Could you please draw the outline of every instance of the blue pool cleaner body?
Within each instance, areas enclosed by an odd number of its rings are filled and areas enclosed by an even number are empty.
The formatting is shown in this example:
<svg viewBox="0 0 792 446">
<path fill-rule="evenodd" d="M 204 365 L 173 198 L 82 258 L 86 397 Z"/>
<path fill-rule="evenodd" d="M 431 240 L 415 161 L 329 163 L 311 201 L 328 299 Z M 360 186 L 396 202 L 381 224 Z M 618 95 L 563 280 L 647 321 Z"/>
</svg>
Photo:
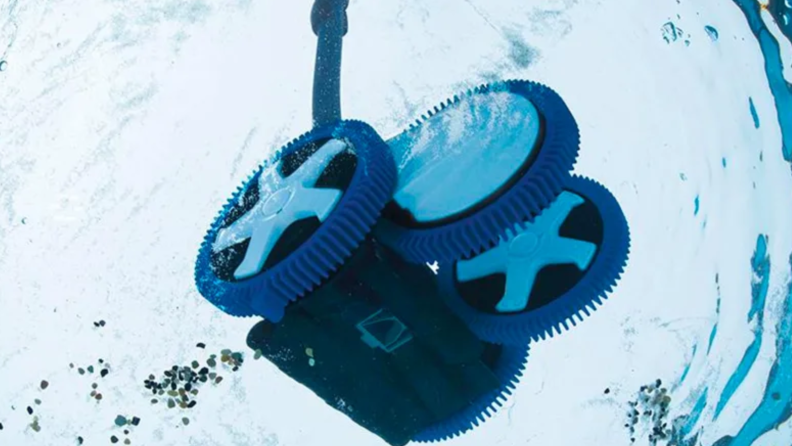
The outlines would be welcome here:
<svg viewBox="0 0 792 446">
<path fill-rule="evenodd" d="M 561 97 L 546 85 L 514 79 L 481 86 L 443 102 L 399 135 L 385 141 L 370 124 L 341 117 L 340 82 L 342 39 L 348 32 L 347 0 L 315 0 L 310 23 L 318 39 L 313 88 L 313 129 L 286 145 L 252 172 L 222 207 L 203 239 L 195 266 L 195 281 L 201 296 L 232 317 L 262 317 L 248 333 L 247 345 L 338 411 L 393 446 L 450 439 L 472 430 L 498 411 L 526 371 L 530 344 L 590 314 L 614 287 L 626 264 L 629 247 L 628 224 L 615 198 L 598 182 L 571 174 L 579 149 L 578 125 Z M 426 267 L 427 261 L 440 264 L 436 273 Z"/>
</svg>

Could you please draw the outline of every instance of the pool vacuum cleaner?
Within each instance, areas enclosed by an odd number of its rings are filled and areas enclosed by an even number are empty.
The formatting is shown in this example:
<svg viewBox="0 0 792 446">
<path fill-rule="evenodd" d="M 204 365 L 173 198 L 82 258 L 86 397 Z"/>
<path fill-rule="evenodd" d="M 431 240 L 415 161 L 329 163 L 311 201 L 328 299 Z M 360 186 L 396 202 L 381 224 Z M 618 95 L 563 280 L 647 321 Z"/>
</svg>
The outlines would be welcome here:
<svg viewBox="0 0 792 446">
<path fill-rule="evenodd" d="M 533 82 L 515 80 L 484 85 L 447 100 L 391 140 L 384 141 L 368 123 L 340 118 L 339 82 L 342 38 L 347 32 L 347 0 L 315 0 L 310 21 L 318 39 L 313 98 L 314 127 L 265 161 L 234 193 L 213 221 L 200 249 L 195 270 L 197 288 L 206 299 L 230 316 L 264 318 L 250 330 L 246 344 L 339 411 L 391 445 L 445 440 L 463 434 L 492 416 L 514 389 L 526 367 L 529 343 L 561 331 L 593 312 L 615 285 L 626 263 L 629 247 L 629 228 L 617 202 L 605 188 L 593 180 L 571 174 L 579 146 L 578 126 L 563 100 L 551 89 Z"/>
</svg>

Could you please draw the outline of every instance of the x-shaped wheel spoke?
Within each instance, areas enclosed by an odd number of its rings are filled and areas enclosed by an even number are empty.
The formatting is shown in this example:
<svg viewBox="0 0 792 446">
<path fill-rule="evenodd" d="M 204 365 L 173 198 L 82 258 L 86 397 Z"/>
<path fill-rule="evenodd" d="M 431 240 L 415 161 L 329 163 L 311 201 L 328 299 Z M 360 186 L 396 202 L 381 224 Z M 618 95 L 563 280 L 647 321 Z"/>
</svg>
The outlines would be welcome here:
<svg viewBox="0 0 792 446">
<path fill-rule="evenodd" d="M 568 192 L 563 192 L 552 205 L 536 218 L 533 222 L 525 224 L 523 229 L 501 241 L 497 246 L 471 259 L 457 262 L 457 279 L 462 282 L 470 281 L 498 273 L 506 274 L 506 287 L 504 295 L 496 306 L 496 310 L 500 312 L 520 311 L 526 308 L 538 273 L 545 266 L 557 264 L 575 264 L 581 271 L 588 267 L 596 251 L 596 246 L 591 243 L 559 236 L 558 232 L 572 209 L 584 202 L 583 198 Z"/>
<path fill-rule="evenodd" d="M 339 140 L 330 140 L 308 159 L 294 172 L 286 178 L 282 177 L 275 166 L 270 167 L 258 178 L 259 200 L 253 208 L 228 227 L 220 230 L 212 249 L 217 252 L 250 238 L 250 241 L 244 259 L 234 273 L 234 278 L 241 279 L 255 275 L 262 269 L 270 253 L 281 236 L 294 221 L 316 216 L 321 222 L 327 218 L 343 194 L 341 190 L 329 189 L 314 189 L 315 184 L 332 159 L 348 146 Z"/>
</svg>

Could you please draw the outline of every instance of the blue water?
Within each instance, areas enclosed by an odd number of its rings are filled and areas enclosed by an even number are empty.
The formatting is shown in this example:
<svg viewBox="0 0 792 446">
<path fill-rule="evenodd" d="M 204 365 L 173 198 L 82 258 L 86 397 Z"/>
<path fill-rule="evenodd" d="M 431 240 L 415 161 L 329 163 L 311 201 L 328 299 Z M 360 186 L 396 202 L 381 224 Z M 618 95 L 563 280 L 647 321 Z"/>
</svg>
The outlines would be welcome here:
<svg viewBox="0 0 792 446">
<path fill-rule="evenodd" d="M 783 63 L 781 59 L 779 43 L 767 28 L 760 16 L 761 7 L 758 2 L 747 0 L 734 0 L 735 4 L 739 7 L 745 16 L 752 32 L 759 43 L 765 63 L 765 70 L 775 104 L 777 116 L 782 135 L 782 151 L 786 160 L 792 162 L 792 84 L 786 81 L 783 75 Z M 789 34 L 787 30 L 787 39 L 789 39 Z M 773 2 L 779 4 L 784 2 Z M 755 122 L 759 121 L 755 117 Z"/>
<path fill-rule="evenodd" d="M 758 129 L 760 128 L 760 122 L 759 117 L 754 105 L 753 100 L 753 99 L 749 97 L 749 102 L 750 112 L 754 123 L 754 127 Z"/>
</svg>

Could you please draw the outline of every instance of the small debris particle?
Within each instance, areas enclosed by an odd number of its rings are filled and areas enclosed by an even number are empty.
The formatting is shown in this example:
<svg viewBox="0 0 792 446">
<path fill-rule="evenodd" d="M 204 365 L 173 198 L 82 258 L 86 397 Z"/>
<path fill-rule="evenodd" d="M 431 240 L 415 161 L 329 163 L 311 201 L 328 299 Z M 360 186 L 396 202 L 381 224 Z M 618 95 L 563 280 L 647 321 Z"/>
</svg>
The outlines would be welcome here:
<svg viewBox="0 0 792 446">
<path fill-rule="evenodd" d="M 118 438 L 114 435 L 110 437 L 110 442 L 114 444 L 118 442 Z"/>
<path fill-rule="evenodd" d="M 184 417 L 182 419 L 182 423 L 186 426 L 187 424 L 188 426 L 190 421 L 189 418 L 185 417 Z"/>
<path fill-rule="evenodd" d="M 258 350 L 255 350 L 253 358 L 256 360 L 260 359 L 262 355 L 262 351 L 260 349 L 256 349 Z"/>
<path fill-rule="evenodd" d="M 604 391 L 605 394 L 609 394 L 610 393 L 610 389 L 608 388 L 607 387 Z"/>
<path fill-rule="evenodd" d="M 28 414 L 32 415 L 33 414 L 33 410 L 29 405 L 26 410 L 27 410 Z"/>
<path fill-rule="evenodd" d="M 138 426 L 141 420 L 139 417 L 136 416 L 132 418 L 132 425 L 137 426 Z"/>
<path fill-rule="evenodd" d="M 305 352 L 307 356 L 312 358 L 313 356 L 313 349 L 309 347 L 305 349 Z"/>
<path fill-rule="evenodd" d="M 217 376 L 216 380 L 215 378 L 215 383 L 219 384 L 221 381 L 222 383 L 223 377 L 221 376 Z"/>
<path fill-rule="evenodd" d="M 70 369 L 73 369 L 74 368 L 74 364 L 72 363 L 69 364 Z"/>
<path fill-rule="evenodd" d="M 196 360 L 192 361 L 191 365 L 193 369 L 197 369 L 199 366 L 199 365 L 198 361 L 194 361 Z"/>
<path fill-rule="evenodd" d="M 80 375 L 84 375 L 85 374 L 85 370 L 82 368 L 78 368 L 78 372 Z"/>
<path fill-rule="evenodd" d="M 125 435 L 128 435 L 129 434 L 129 430 L 126 429 L 123 431 Z"/>
<path fill-rule="evenodd" d="M 191 402 L 190 400 L 190 404 L 189 402 L 187 406 L 189 408 L 194 408 L 197 403 L 197 401 L 193 400 Z"/>
<path fill-rule="evenodd" d="M 151 404 L 157 404 L 158 402 L 159 401 L 155 398 L 151 400 Z"/>
<path fill-rule="evenodd" d="M 202 342 L 200 342 L 196 344 L 197 349 L 198 348 L 202 348 L 202 349 L 206 347 L 206 345 Z"/>
<path fill-rule="evenodd" d="M 780 400 L 781 395 L 780 394 L 779 392 L 773 392 L 771 395 L 772 399 L 777 401 Z"/>
<path fill-rule="evenodd" d="M 82 445 L 84 441 L 82 437 L 80 435 L 77 439 L 79 445 Z"/>
<path fill-rule="evenodd" d="M 109 372 L 109 370 L 105 368 L 106 369 L 102 369 L 100 373 L 101 377 L 106 377 Z"/>
<path fill-rule="evenodd" d="M 102 398 L 103 398 L 101 393 L 97 393 L 95 397 L 96 400 L 102 400 Z"/>
<path fill-rule="evenodd" d="M 3 430 L 3 425 L 4 424 L 0 423 L 0 430 Z"/>
<path fill-rule="evenodd" d="M 87 371 L 90 373 L 93 373 L 94 372 L 94 368 L 92 365 L 87 367 Z"/>
<path fill-rule="evenodd" d="M 0 60 L 0 72 L 5 71 L 8 65 L 7 61 L 3 60 Z"/>
<path fill-rule="evenodd" d="M 173 408 L 175 407 L 175 403 L 173 399 L 168 399 L 167 406 L 168 404 L 168 408 Z"/>
<path fill-rule="evenodd" d="M 311 367 L 315 366 L 315 362 L 316 363 L 314 358 L 309 358 L 309 361 L 308 362 Z"/>
<path fill-rule="evenodd" d="M 124 440 L 124 444 L 126 445 L 130 445 L 131 444 L 131 440 L 127 438 L 127 439 Z"/>
<path fill-rule="evenodd" d="M 41 404 L 41 400 L 39 399 L 34 399 L 34 403 L 37 405 L 40 405 Z"/>
<path fill-rule="evenodd" d="M 41 428 L 38 422 L 38 418 L 36 416 L 30 426 L 35 432 L 40 432 Z"/>
<path fill-rule="evenodd" d="M 106 323 L 104 320 L 100 320 L 99 322 L 100 326 L 104 327 Z"/>
<path fill-rule="evenodd" d="M 40 384 L 40 388 L 43 390 L 47 389 L 47 388 L 49 385 L 48 381 L 44 380 L 42 380 Z"/>
<path fill-rule="evenodd" d="M 95 390 L 91 392 L 90 395 L 91 397 L 95 397 L 97 393 Z"/>
<path fill-rule="evenodd" d="M 118 415 L 115 419 L 115 424 L 120 427 L 125 425 L 127 422 L 127 418 L 121 415 Z"/>
<path fill-rule="evenodd" d="M 222 350 L 221 351 L 221 355 L 229 356 L 231 354 L 231 350 L 229 349 L 224 349 Z"/>
<path fill-rule="evenodd" d="M 216 362 L 214 358 L 209 358 L 207 361 L 207 365 L 209 365 L 211 367 L 216 367 Z"/>
<path fill-rule="evenodd" d="M 96 383 L 92 383 L 91 387 L 93 388 L 91 389 L 96 389 L 98 388 L 98 384 Z"/>
</svg>

